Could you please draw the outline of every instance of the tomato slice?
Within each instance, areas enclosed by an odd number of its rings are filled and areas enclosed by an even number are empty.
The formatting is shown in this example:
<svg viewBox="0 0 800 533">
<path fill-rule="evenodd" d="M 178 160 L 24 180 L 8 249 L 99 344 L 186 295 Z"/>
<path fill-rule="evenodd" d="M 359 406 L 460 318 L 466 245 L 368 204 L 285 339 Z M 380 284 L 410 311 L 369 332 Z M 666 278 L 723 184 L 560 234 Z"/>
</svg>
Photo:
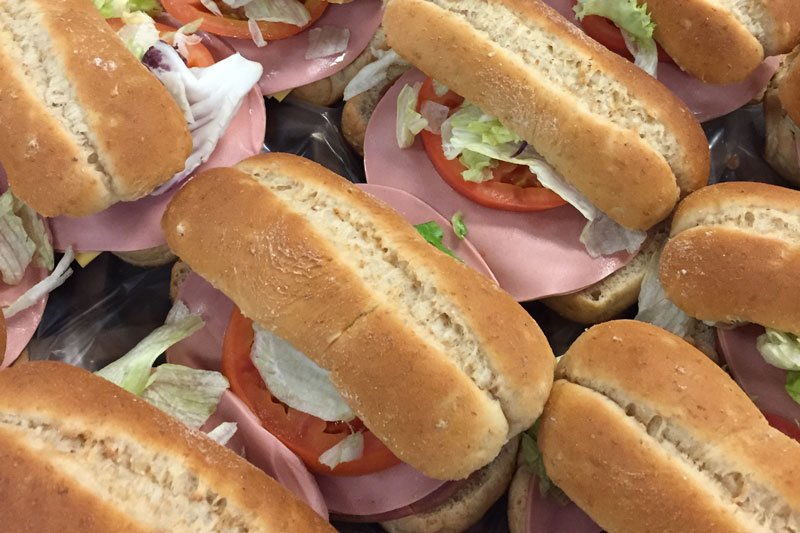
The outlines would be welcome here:
<svg viewBox="0 0 800 533">
<path fill-rule="evenodd" d="M 250 39 L 251 35 L 247 20 L 243 18 L 233 18 L 237 15 L 225 16 L 220 17 L 208 11 L 199 0 L 161 0 L 164 9 L 176 19 L 186 24 L 201 18 L 203 19 L 200 29 L 217 35 L 245 39 Z M 265 40 L 277 40 L 286 38 L 296 34 L 315 22 L 323 13 L 329 4 L 326 0 L 304 0 L 304 5 L 312 18 L 306 26 L 300 27 L 285 23 L 258 21 L 258 25 Z"/>
<path fill-rule="evenodd" d="M 777 415 L 767 413 L 763 413 L 769 424 L 783 433 L 797 441 L 800 442 L 800 427 L 798 427 L 797 423 L 789 421 Z"/>
<path fill-rule="evenodd" d="M 251 410 L 259 419 L 262 425 L 298 456 L 302 459 L 311 472 L 321 474 L 332 474 L 344 476 L 357 476 L 377 472 L 398 464 L 400 460 L 357 419 L 349 422 L 328 422 L 287 406 L 271 395 L 250 358 L 250 353 L 254 336 L 251 320 L 246 319 L 237 308 L 232 313 L 224 341 L 221 371 L 229 380 L 231 389 Z M 333 470 L 319 462 L 319 456 L 355 431 L 363 431 L 364 448 L 362 457 L 356 460 L 339 464 Z"/>
<path fill-rule="evenodd" d="M 444 155 L 441 136 L 423 129 L 420 134 L 428 156 L 439 174 L 446 183 L 458 193 L 483 206 L 501 210 L 524 212 L 543 210 L 560 206 L 567 203 L 551 190 L 541 187 L 535 175 L 525 166 L 504 162 L 500 162 L 493 170 L 493 179 L 482 183 L 469 182 L 464 180 L 461 173 L 467 169 L 458 159 L 448 160 Z M 418 100 L 420 108 L 425 101 L 432 101 L 448 107 L 452 113 L 465 99 L 450 91 L 441 96 L 436 94 L 431 77 L 426 79 L 420 88 Z"/>
<path fill-rule="evenodd" d="M 626 58 L 633 61 L 633 57 L 626 45 L 620 29 L 609 19 L 595 15 L 587 15 L 580 22 L 585 33 L 613 52 Z M 657 45 L 659 61 L 661 62 L 674 63 L 673 59 L 666 53 L 660 45 Z M 577 5 L 577 0 L 573 0 L 573 5 Z"/>
<path fill-rule="evenodd" d="M 213 65 L 215 61 L 210 51 L 201 43 L 187 44 L 189 56 L 186 60 L 188 67 L 207 67 Z M 106 20 L 114 30 L 118 31 L 124 26 L 124 22 L 119 18 L 110 18 Z M 177 29 L 161 23 L 154 23 L 162 36 L 167 33 L 173 32 Z M 172 45 L 172 39 L 170 38 L 165 41 Z"/>
</svg>

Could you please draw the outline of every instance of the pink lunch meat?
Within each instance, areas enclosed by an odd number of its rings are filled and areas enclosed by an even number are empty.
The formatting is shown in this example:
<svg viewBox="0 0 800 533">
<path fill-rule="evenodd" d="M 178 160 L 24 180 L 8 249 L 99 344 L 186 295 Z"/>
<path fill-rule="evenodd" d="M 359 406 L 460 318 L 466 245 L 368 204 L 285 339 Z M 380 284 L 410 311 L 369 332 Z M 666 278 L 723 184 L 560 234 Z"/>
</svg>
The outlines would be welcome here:
<svg viewBox="0 0 800 533">
<path fill-rule="evenodd" d="M 268 42 L 266 47 L 258 48 L 252 40 L 228 38 L 225 39 L 232 47 L 248 59 L 261 63 L 265 70 L 258 85 L 267 96 L 310 83 L 330 76 L 346 67 L 365 49 L 380 24 L 382 16 L 382 4 L 380 0 L 355 0 L 346 4 L 330 4 L 323 15 L 311 27 L 335 26 L 348 28 L 351 33 L 347 47 L 343 53 L 316 59 L 306 59 L 305 55 L 308 48 L 309 39 L 307 30 L 286 39 Z"/>
</svg>

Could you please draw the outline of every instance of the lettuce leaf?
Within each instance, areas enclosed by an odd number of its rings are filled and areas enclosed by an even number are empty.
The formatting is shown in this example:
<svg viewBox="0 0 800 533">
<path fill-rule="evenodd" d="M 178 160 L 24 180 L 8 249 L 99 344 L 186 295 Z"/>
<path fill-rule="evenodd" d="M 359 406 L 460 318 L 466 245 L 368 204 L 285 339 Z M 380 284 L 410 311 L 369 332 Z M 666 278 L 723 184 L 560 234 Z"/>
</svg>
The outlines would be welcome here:
<svg viewBox="0 0 800 533">
<path fill-rule="evenodd" d="M 427 126 L 427 121 L 416 111 L 419 91 L 421 87 L 421 83 L 417 83 L 412 86 L 405 85 L 398 95 L 397 103 L 396 132 L 396 139 L 400 148 L 407 148 L 412 145 L 417 134 Z"/>
<path fill-rule="evenodd" d="M 584 16 L 595 15 L 607 18 L 620 28 L 627 47 L 634 57 L 636 65 L 655 77 L 658 61 L 657 46 L 652 34 L 656 26 L 647 12 L 647 4 L 638 5 L 637 0 L 579 0 L 574 9 L 577 20 L 582 20 Z"/>
<path fill-rule="evenodd" d="M 420 235 L 430 244 L 441 251 L 463 263 L 464 261 L 453 253 L 453 251 L 443 244 L 444 230 L 434 221 L 424 223 L 420 224 L 414 226 Z"/>
<path fill-rule="evenodd" d="M 309 23 L 311 18 L 309 13 L 304 4 L 296 0 L 251 0 L 244 5 L 245 16 L 250 20 L 285 23 L 297 26 L 302 27 Z"/>
<path fill-rule="evenodd" d="M 350 81 L 344 89 L 343 96 L 343 100 L 346 101 L 377 86 L 388 78 L 388 71 L 390 67 L 396 64 L 401 65 L 408 65 L 408 62 L 403 59 L 392 49 L 386 51 L 378 49 L 371 49 L 372 53 L 377 59 L 363 67 Z"/>
<path fill-rule="evenodd" d="M 501 125 L 495 117 L 486 114 L 472 103 L 465 101 L 459 110 L 449 117 L 441 127 L 443 154 L 449 159 L 458 158 L 468 169 L 462 173 L 464 180 L 482 182 L 492 178 L 490 170 L 497 160 L 527 166 L 534 173 L 542 186 L 553 191 L 578 210 L 588 221 L 580 240 L 586 247 L 588 253 L 594 257 L 624 250 L 631 252 L 638 250 L 646 238 L 646 232 L 624 228 L 595 207 L 591 202 L 542 158 L 533 147 L 523 142 L 521 138 Z"/>
<path fill-rule="evenodd" d="M 229 382 L 220 372 L 196 369 L 174 364 L 164 364 L 157 367 L 147 381 L 141 397 L 153 405 L 161 409 L 191 428 L 199 429 L 214 412 L 224 391 L 229 388 Z"/>
<path fill-rule="evenodd" d="M 203 327 L 204 323 L 200 315 L 192 314 L 183 302 L 178 301 L 169 312 L 164 325 L 153 331 L 124 356 L 95 373 L 136 395 L 141 396 L 147 386 L 151 373 L 151 369 L 156 359 L 169 347 L 192 334 Z"/>
<path fill-rule="evenodd" d="M 522 457 L 530 466 L 539 480 L 538 485 L 541 497 L 553 497 L 563 504 L 567 504 L 570 500 L 562 490 L 554 484 L 547 474 L 543 461 L 543 456 L 538 446 L 537 440 L 540 421 L 538 418 L 532 427 L 522 434 L 521 443 L 521 453 Z"/>
<path fill-rule="evenodd" d="M 74 257 L 71 245 L 67 249 L 59 262 L 48 276 L 23 293 L 18 299 L 9 306 L 3 310 L 3 314 L 6 319 L 10 318 L 19 312 L 29 307 L 61 285 L 70 277 L 73 271 L 69 267 Z"/>
<path fill-rule="evenodd" d="M 350 434 L 344 439 L 320 455 L 319 462 L 333 469 L 341 463 L 357 460 L 362 456 L 364 444 L 363 434 L 359 432 Z"/>
<path fill-rule="evenodd" d="M 451 221 L 455 235 L 462 240 L 466 237 L 468 230 L 466 225 L 464 221 L 463 213 L 461 211 L 458 211 L 451 216 Z"/>
<path fill-rule="evenodd" d="M 686 337 L 695 319 L 691 317 L 666 298 L 664 291 L 659 279 L 660 252 L 653 255 L 647 264 L 638 300 L 638 312 L 634 319 L 655 325 L 682 338 Z"/>
<path fill-rule="evenodd" d="M 144 56 L 160 39 L 160 32 L 156 27 L 153 19 L 147 15 L 141 12 L 124 15 L 122 20 L 126 23 L 117 33 L 128 49 L 141 61 Z"/>
<path fill-rule="evenodd" d="M 234 435 L 238 429 L 237 423 L 233 422 L 223 422 L 207 433 L 207 436 L 224 447 Z"/>
<path fill-rule="evenodd" d="M 18 198 L 14 197 L 14 212 L 22 221 L 25 232 L 35 246 L 35 257 L 37 264 L 46 268 L 51 271 L 54 269 L 54 251 L 48 234 L 42 219 L 34 210 Z M 6 192 L 10 194 L 10 190 Z"/>
<path fill-rule="evenodd" d="M 790 371 L 787 376 L 785 388 L 787 392 L 792 398 L 796 402 L 800 405 L 800 371 Z"/>
<path fill-rule="evenodd" d="M 789 333 L 767 328 L 765 333 L 761 335 L 757 338 L 757 348 L 760 353 L 766 362 L 775 367 L 792 371 L 800 371 L 800 338 L 796 335 Z"/>
<path fill-rule="evenodd" d="M 351 420 L 355 415 L 331 381 L 329 372 L 315 364 L 312 360 L 270 331 L 254 323 L 253 327 L 255 335 L 251 353 L 251 359 L 271 394 L 290 407 L 328 421 Z"/>
<path fill-rule="evenodd" d="M 145 12 L 151 15 L 159 14 L 162 10 L 159 0 L 93 0 L 94 4 L 105 18 L 120 17 L 127 13 L 139 11 Z"/>
<path fill-rule="evenodd" d="M 15 198 L 9 189 L 0 196 L 0 236 L 3 244 L 0 248 L 0 270 L 3 282 L 9 285 L 16 285 L 20 283 L 28 266 L 31 262 L 37 247 L 35 242 L 28 236 L 23 219 L 19 217 L 15 211 Z"/>
</svg>

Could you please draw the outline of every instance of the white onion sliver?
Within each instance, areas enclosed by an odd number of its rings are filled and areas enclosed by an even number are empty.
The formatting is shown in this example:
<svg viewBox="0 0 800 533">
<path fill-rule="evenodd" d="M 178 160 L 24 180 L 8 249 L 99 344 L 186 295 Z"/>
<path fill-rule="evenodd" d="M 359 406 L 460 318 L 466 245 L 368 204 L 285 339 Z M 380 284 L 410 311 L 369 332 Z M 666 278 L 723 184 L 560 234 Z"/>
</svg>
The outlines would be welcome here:
<svg viewBox="0 0 800 533">
<path fill-rule="evenodd" d="M 423 103 L 420 109 L 420 113 L 427 121 L 427 125 L 424 129 L 438 135 L 441 131 L 441 126 L 448 117 L 449 109 L 447 106 L 428 100 Z"/>
<path fill-rule="evenodd" d="M 255 45 L 260 48 L 267 46 L 267 41 L 263 37 L 260 27 L 255 19 L 248 19 L 248 28 L 250 32 L 251 37 Z"/>
<path fill-rule="evenodd" d="M 233 422 L 223 422 L 207 433 L 207 436 L 224 447 L 235 434 L 238 429 L 237 423 Z"/>
<path fill-rule="evenodd" d="M 335 26 L 319 26 L 311 29 L 308 33 L 309 42 L 305 57 L 307 59 L 316 59 L 331 56 L 346 51 L 349 41 L 351 31 L 347 28 Z"/>
<path fill-rule="evenodd" d="M 344 89 L 343 98 L 346 101 L 358 95 L 371 89 L 387 79 L 388 73 L 388 69 L 395 64 L 408 64 L 393 50 L 389 50 L 385 52 L 381 50 L 372 50 L 373 53 L 378 59 L 364 66 L 351 80 Z"/>
<path fill-rule="evenodd" d="M 321 454 L 319 458 L 319 462 L 333 469 L 341 463 L 353 461 L 359 459 L 363 454 L 364 440 L 361 432 L 351 434 L 335 445 Z"/>
</svg>

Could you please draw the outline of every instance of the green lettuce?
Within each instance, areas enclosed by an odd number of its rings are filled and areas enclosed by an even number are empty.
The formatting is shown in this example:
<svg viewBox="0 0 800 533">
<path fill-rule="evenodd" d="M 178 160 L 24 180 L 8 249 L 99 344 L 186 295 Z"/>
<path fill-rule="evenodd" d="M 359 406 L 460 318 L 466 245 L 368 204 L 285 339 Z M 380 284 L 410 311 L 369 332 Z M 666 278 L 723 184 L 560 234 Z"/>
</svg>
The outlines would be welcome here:
<svg viewBox="0 0 800 533">
<path fill-rule="evenodd" d="M 398 95 L 397 103 L 396 132 L 396 139 L 400 148 L 407 148 L 412 145 L 417 134 L 427 126 L 427 120 L 420 115 L 416 110 L 421 83 L 417 83 L 412 86 L 405 85 Z"/>
<path fill-rule="evenodd" d="M 9 285 L 15 285 L 19 284 L 28 266 L 32 260 L 37 247 L 26 231 L 24 221 L 15 211 L 15 198 L 9 189 L 0 196 L 0 231 L 5 245 L 0 252 L 0 270 L 3 282 Z"/>
<path fill-rule="evenodd" d="M 787 376 L 786 384 L 785 387 L 787 392 L 792 398 L 796 402 L 800 405 L 800 371 L 790 371 Z"/>
<path fill-rule="evenodd" d="M 553 483 L 547 474 L 543 460 L 543 456 L 538 446 L 537 440 L 540 421 L 538 418 L 532 427 L 522 434 L 521 443 L 521 450 L 523 459 L 527 462 L 532 469 L 539 480 L 538 485 L 541 497 L 552 497 L 564 504 L 568 503 L 569 499 L 563 491 Z"/>
<path fill-rule="evenodd" d="M 451 218 L 451 223 L 453 227 L 453 231 L 458 238 L 462 240 L 466 237 L 468 230 L 466 225 L 464 221 L 463 213 L 461 211 L 457 211 Z"/>
<path fill-rule="evenodd" d="M 150 376 L 141 397 L 153 405 L 161 409 L 190 427 L 198 430 L 214 412 L 224 391 L 229 388 L 229 381 L 219 372 L 192 368 L 173 364 L 164 364 L 157 367 Z"/>
<path fill-rule="evenodd" d="M 636 65 L 655 77 L 658 60 L 657 46 L 652 36 L 656 26 L 647 12 L 647 4 L 638 5 L 637 0 L 579 0 L 574 9 L 577 20 L 582 20 L 585 15 L 596 15 L 609 19 L 620 28 L 627 47 L 634 57 Z"/>
<path fill-rule="evenodd" d="M 464 261 L 457 256 L 443 243 L 444 231 L 435 221 L 425 222 L 414 226 L 422 237 L 430 244 L 441 251 L 462 262 Z"/>
<path fill-rule="evenodd" d="M 93 0 L 94 3 L 104 17 L 108 18 L 117 17 L 121 17 L 123 14 L 137 11 L 141 11 L 153 15 L 160 13 L 162 9 L 158 0 Z"/>
<path fill-rule="evenodd" d="M 757 340 L 757 349 L 768 364 L 783 369 L 793 371 L 800 371 L 800 338 L 796 335 L 789 333 L 767 328 L 765 333 L 759 336 Z"/>
</svg>

